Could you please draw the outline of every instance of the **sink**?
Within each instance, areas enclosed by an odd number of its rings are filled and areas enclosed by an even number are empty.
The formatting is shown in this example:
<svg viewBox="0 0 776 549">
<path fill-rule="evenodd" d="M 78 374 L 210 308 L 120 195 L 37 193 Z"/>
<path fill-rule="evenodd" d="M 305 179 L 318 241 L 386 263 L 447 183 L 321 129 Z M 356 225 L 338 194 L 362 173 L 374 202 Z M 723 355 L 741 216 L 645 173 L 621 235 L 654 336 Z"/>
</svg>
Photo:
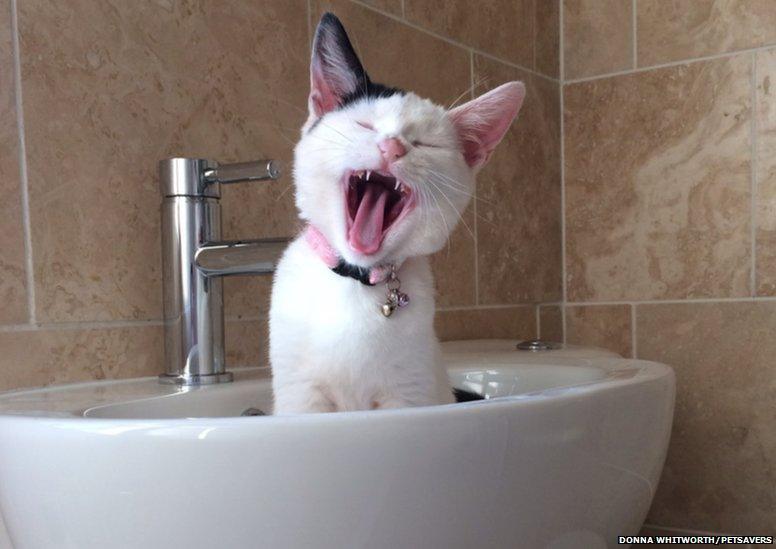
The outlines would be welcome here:
<svg viewBox="0 0 776 549">
<path fill-rule="evenodd" d="M 675 385 L 673 371 L 663 364 L 622 358 L 605 351 L 574 347 L 542 352 L 516 351 L 512 340 L 443 343 L 443 354 L 453 386 L 482 394 L 485 400 L 431 407 L 291 416 L 241 416 L 248 408 L 271 412 L 271 378 L 267 368 L 235 370 L 235 383 L 198 387 L 163 386 L 154 378 L 96 382 L 0 394 L 0 507 L 15 548 L 59 547 L 206 548 L 217 547 L 330 548 L 615 547 L 617 536 L 637 533 L 649 507 L 662 467 L 670 433 Z"/>
</svg>

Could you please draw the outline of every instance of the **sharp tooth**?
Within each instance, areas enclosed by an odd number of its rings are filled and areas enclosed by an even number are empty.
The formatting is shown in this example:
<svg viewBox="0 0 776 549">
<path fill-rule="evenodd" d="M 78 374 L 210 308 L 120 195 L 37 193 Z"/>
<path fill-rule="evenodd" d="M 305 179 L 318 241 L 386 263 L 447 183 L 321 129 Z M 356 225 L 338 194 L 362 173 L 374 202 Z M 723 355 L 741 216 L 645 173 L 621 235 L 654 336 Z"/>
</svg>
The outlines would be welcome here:
<svg viewBox="0 0 776 549">
<path fill-rule="evenodd" d="M 372 171 L 368 170 L 366 172 L 366 181 L 368 181 L 370 180 L 371 172 Z"/>
<path fill-rule="evenodd" d="M 401 185 L 400 181 L 397 180 L 395 185 L 394 190 L 398 190 L 401 186 Z"/>
</svg>

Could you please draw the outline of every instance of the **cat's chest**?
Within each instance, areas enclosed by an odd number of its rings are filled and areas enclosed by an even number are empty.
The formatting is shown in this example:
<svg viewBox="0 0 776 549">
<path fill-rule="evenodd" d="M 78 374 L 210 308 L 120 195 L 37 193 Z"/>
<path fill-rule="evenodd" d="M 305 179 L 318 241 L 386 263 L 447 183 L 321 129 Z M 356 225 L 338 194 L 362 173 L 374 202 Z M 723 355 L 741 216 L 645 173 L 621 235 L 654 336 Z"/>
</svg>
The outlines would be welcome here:
<svg viewBox="0 0 776 549">
<path fill-rule="evenodd" d="M 409 303 L 405 307 L 397 308 L 390 317 L 384 316 L 382 308 L 389 300 L 389 287 L 385 283 L 369 286 L 351 278 L 338 275 L 327 268 L 302 245 L 293 248 L 281 267 L 273 297 L 273 309 L 294 317 L 294 321 L 301 323 L 313 339 L 317 336 L 324 338 L 330 343 L 332 336 L 351 337 L 362 337 L 380 335 L 387 337 L 409 337 L 418 330 L 423 331 L 433 322 L 433 288 L 430 272 L 424 260 L 415 260 L 406 264 L 398 272 L 401 279 L 401 291 L 409 296 Z"/>
</svg>

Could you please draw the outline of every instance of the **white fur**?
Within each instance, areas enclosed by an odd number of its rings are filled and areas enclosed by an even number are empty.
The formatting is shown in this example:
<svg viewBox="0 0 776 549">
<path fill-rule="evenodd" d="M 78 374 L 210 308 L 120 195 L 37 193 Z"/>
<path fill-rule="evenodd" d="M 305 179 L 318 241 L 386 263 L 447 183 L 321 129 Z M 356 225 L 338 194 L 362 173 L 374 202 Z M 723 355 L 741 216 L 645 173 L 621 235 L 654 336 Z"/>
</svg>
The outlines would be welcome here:
<svg viewBox="0 0 776 549">
<path fill-rule="evenodd" d="M 344 95 L 364 81 L 348 75 L 348 66 L 358 74 L 359 66 L 345 64 L 343 52 L 338 50 L 347 42 L 332 32 L 340 22 L 325 16 L 316 36 L 311 74 L 310 114 L 295 152 L 296 203 L 302 219 L 316 227 L 345 261 L 363 267 L 391 264 L 398 265 L 402 291 L 410 295 L 411 303 L 386 319 L 379 310 L 386 299 L 385 284 L 370 287 L 332 272 L 302 237 L 296 239 L 284 254 L 275 274 L 270 315 L 270 351 L 276 414 L 370 409 L 452 403 L 451 387 L 439 359 L 439 346 L 433 330 L 434 288 L 427 256 L 443 247 L 473 194 L 476 174 L 517 113 L 525 91 L 522 84 L 510 83 L 450 112 L 412 93 L 356 101 L 339 110 L 333 93 Z M 390 229 L 377 252 L 367 257 L 350 248 L 346 236 L 345 174 L 352 170 L 378 169 L 383 161 L 377 144 L 387 138 L 398 138 L 409 152 L 392 165 L 393 174 L 412 190 L 417 205 Z M 465 158 L 467 147 L 474 151 Z"/>
<path fill-rule="evenodd" d="M 433 329 L 434 303 L 433 280 L 426 255 L 442 248 L 472 192 L 473 177 L 457 149 L 456 133 L 444 110 L 412 94 L 358 103 L 351 108 L 330 113 L 297 145 L 295 157 L 296 198 L 301 217 L 315 225 L 348 262 L 366 267 L 390 261 L 400 264 L 401 289 L 411 297 L 411 304 L 387 319 L 379 311 L 387 296 L 384 284 L 371 287 L 331 272 L 301 237 L 288 248 L 276 271 L 270 315 L 270 350 L 276 413 L 352 410 L 426 405 L 452 402 L 452 392 L 439 360 L 438 344 Z M 434 190 L 437 202 L 420 203 L 387 236 L 379 253 L 365 258 L 349 248 L 345 235 L 345 210 L 342 176 L 349 169 L 363 169 L 380 164 L 377 142 L 385 135 L 400 135 L 412 150 L 402 161 L 401 179 L 409 185 L 421 182 L 423 170 L 434 169 L 459 182 L 462 190 L 445 196 Z M 412 147 L 410 142 L 419 140 L 450 148 Z M 375 127 L 375 132 L 360 127 L 357 121 L 367 121 Z M 451 183 L 439 176 L 439 182 Z"/>
</svg>

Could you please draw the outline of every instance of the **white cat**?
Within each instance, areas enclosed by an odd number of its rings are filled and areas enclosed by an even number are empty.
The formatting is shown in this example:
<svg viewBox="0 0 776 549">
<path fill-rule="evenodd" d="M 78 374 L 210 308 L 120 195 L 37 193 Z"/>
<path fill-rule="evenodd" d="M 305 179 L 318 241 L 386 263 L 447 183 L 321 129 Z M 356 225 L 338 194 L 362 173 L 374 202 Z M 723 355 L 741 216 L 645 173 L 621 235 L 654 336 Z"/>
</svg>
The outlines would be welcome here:
<svg viewBox="0 0 776 549">
<path fill-rule="evenodd" d="M 288 247 L 275 273 L 270 316 L 270 360 L 273 372 L 274 414 L 394 408 L 454 402 L 451 388 L 441 362 L 434 328 L 434 286 L 427 256 L 443 247 L 475 190 L 475 175 L 494 150 L 520 109 L 526 91 L 522 83 L 512 81 L 450 111 L 414 94 L 373 83 L 361 65 L 338 18 L 325 13 L 318 26 L 313 46 L 308 117 L 295 152 L 296 205 L 308 228 Z"/>
</svg>

